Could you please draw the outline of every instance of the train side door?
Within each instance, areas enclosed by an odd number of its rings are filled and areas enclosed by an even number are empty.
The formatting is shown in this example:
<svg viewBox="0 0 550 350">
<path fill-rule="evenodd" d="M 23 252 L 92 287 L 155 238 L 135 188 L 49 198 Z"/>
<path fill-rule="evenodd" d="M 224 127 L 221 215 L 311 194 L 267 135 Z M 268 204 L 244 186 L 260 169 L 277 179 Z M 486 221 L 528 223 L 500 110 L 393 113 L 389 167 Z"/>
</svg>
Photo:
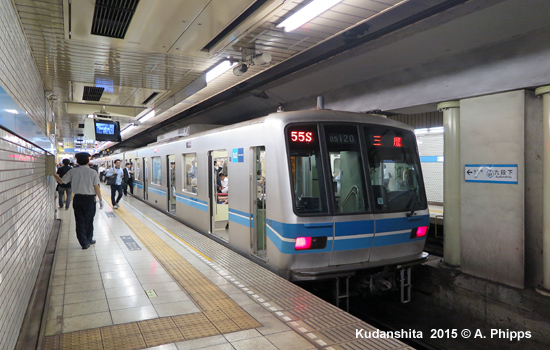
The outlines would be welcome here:
<svg viewBox="0 0 550 350">
<path fill-rule="evenodd" d="M 166 155 L 167 165 L 167 175 L 168 173 L 167 182 L 167 189 L 168 197 L 167 195 L 168 206 L 167 206 L 169 213 L 176 215 L 176 174 L 175 155 Z"/>
<path fill-rule="evenodd" d="M 226 241 L 230 240 L 229 239 L 229 188 L 228 184 L 229 180 L 228 167 L 227 169 L 228 157 L 227 150 L 217 150 L 209 152 L 210 186 L 210 210 L 211 222 L 210 226 L 211 228 L 210 232 Z"/>
<path fill-rule="evenodd" d="M 262 258 L 267 258 L 266 237 L 266 182 L 265 159 L 265 146 L 250 148 L 254 156 L 250 158 L 255 160 L 252 164 L 251 184 L 252 186 L 251 192 L 252 198 L 251 197 L 252 208 L 251 212 L 253 216 L 253 223 L 251 226 L 251 243 L 254 254 Z"/>
<path fill-rule="evenodd" d="M 144 200 L 147 201 L 148 199 L 148 162 L 146 157 L 144 157 L 143 160 L 143 182 Z"/>
</svg>

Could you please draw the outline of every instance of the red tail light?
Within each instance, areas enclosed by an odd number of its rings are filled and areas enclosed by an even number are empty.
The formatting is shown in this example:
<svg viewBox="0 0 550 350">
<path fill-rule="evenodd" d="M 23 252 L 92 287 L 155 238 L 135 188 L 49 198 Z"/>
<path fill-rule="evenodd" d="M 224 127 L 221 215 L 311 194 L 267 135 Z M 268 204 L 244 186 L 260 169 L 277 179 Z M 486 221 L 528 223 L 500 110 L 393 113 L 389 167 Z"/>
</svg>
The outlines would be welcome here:
<svg viewBox="0 0 550 350">
<path fill-rule="evenodd" d="M 295 248 L 297 250 L 299 250 L 310 249 L 311 245 L 312 238 L 310 237 L 298 237 L 297 239 L 296 237 Z"/>
<path fill-rule="evenodd" d="M 411 238 L 418 238 L 426 236 L 426 235 L 428 231 L 428 226 L 424 226 L 420 227 L 412 229 L 411 236 Z"/>
</svg>

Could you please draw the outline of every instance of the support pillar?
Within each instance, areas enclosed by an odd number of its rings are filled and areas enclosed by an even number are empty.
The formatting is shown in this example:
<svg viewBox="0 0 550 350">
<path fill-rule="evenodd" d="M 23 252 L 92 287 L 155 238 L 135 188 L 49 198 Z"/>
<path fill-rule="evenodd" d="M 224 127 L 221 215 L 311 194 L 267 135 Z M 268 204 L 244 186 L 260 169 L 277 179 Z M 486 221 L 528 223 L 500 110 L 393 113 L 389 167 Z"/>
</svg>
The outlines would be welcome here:
<svg viewBox="0 0 550 350">
<path fill-rule="evenodd" d="M 550 267 L 550 86 L 536 88 L 535 94 L 542 97 L 543 101 L 543 248 L 543 280 L 542 285 L 539 291 L 544 294 L 550 295 Z"/>
<path fill-rule="evenodd" d="M 445 267 L 459 269 L 461 262 L 461 186 L 462 177 L 460 153 L 460 101 L 450 101 L 438 104 L 437 109 L 443 111 L 444 137 L 444 253 L 442 265 Z"/>
</svg>

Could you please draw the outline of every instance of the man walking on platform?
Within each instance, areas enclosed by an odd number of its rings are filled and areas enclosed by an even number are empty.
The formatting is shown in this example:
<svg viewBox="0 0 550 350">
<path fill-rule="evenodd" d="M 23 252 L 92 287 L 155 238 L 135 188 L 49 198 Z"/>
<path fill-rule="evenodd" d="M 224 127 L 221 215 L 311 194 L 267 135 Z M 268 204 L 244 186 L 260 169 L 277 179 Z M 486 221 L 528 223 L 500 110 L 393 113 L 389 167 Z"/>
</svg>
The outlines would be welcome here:
<svg viewBox="0 0 550 350">
<path fill-rule="evenodd" d="M 106 176 L 108 178 L 116 175 L 116 180 L 114 185 L 110 185 L 111 187 L 111 201 L 114 209 L 119 209 L 118 203 L 123 195 L 122 183 L 122 179 L 124 174 L 123 170 L 120 166 L 122 161 L 118 159 L 115 162 L 115 167 L 108 170 L 107 169 Z M 115 201 L 116 192 L 118 192 L 118 197 Z"/>
<path fill-rule="evenodd" d="M 65 209 L 68 210 L 71 202 L 71 183 L 66 184 L 58 184 L 57 189 L 58 193 L 59 209 L 63 209 L 65 201 Z M 72 169 L 69 159 L 63 159 L 63 166 L 57 170 L 57 174 L 62 178 L 66 173 Z M 66 198 L 64 202 L 64 195 L 66 195 Z"/>
<path fill-rule="evenodd" d="M 89 159 L 90 155 L 87 153 L 78 153 L 75 157 L 79 166 L 68 171 L 63 177 L 63 179 L 56 174 L 54 176 L 56 180 L 59 184 L 67 183 L 71 182 L 72 190 L 74 194 L 73 205 L 77 238 L 83 249 L 88 249 L 90 245 L 97 243 L 93 238 L 93 222 L 96 210 L 96 194 L 99 199 L 100 209 L 104 208 L 100 190 L 98 173 L 89 167 Z"/>
</svg>

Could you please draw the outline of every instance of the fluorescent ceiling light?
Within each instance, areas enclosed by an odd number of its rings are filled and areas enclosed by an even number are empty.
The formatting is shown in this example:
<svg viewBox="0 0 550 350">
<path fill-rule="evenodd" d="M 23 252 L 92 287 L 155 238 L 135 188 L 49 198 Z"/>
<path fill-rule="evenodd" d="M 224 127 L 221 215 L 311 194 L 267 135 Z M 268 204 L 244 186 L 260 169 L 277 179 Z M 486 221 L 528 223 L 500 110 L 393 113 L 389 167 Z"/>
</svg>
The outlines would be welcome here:
<svg viewBox="0 0 550 350">
<path fill-rule="evenodd" d="M 215 67 L 207 72 L 206 75 L 206 82 L 208 83 L 219 76 L 227 71 L 236 65 L 237 65 L 237 62 L 232 63 L 228 60 L 224 60 L 219 64 Z"/>
<path fill-rule="evenodd" d="M 58 142 L 58 145 L 63 146 L 63 143 L 62 142 Z"/>
<path fill-rule="evenodd" d="M 293 31 L 334 6 L 343 0 L 315 0 L 288 18 L 277 26 L 279 28 L 284 27 L 286 32 Z"/>
<path fill-rule="evenodd" d="M 138 120 L 139 122 L 143 123 L 148 120 L 154 117 L 155 115 L 155 111 L 154 109 L 152 110 Z"/>
<path fill-rule="evenodd" d="M 133 129 L 134 127 L 135 129 L 135 125 L 131 124 L 133 125 L 130 125 L 121 131 L 121 135 Z"/>
<path fill-rule="evenodd" d="M 429 128 L 423 128 L 421 129 L 415 129 L 414 132 L 416 135 L 420 135 L 427 134 L 429 130 L 427 129 Z"/>
<path fill-rule="evenodd" d="M 94 117 L 94 115 L 92 114 L 88 114 L 87 117 L 93 119 Z"/>
<path fill-rule="evenodd" d="M 6 112 L 14 114 L 18 114 L 18 111 L 14 109 L 4 109 L 5 112 L 6 110 Z"/>
<path fill-rule="evenodd" d="M 444 133 L 444 127 L 435 127 L 433 128 L 429 128 L 429 133 L 437 134 L 438 133 Z"/>
</svg>

